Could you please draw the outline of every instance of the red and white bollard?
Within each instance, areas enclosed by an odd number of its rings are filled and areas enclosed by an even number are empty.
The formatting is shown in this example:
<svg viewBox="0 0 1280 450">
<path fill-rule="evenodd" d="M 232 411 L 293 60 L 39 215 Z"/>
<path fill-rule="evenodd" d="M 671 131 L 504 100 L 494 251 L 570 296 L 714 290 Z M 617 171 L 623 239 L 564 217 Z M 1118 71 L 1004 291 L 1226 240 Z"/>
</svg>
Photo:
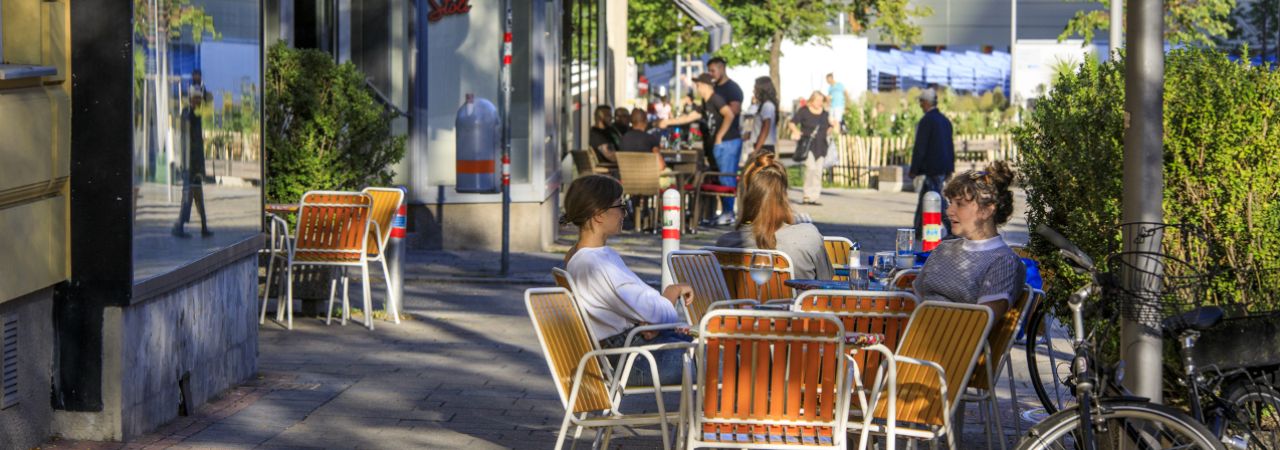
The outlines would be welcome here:
<svg viewBox="0 0 1280 450">
<path fill-rule="evenodd" d="M 388 313 L 392 316 L 395 323 L 400 324 L 399 314 L 402 310 L 404 290 L 403 281 L 403 263 L 405 251 L 405 245 L 403 241 L 406 235 L 407 215 L 407 205 L 401 202 L 392 222 L 392 227 L 387 245 L 387 260 L 392 296 L 388 300 Z"/>
<path fill-rule="evenodd" d="M 943 231 L 941 214 L 942 202 L 941 195 L 933 191 L 929 191 L 924 194 L 922 221 L 922 251 L 929 252 L 936 248 L 942 238 Z"/>
<path fill-rule="evenodd" d="M 675 188 L 669 188 L 662 194 L 662 217 L 663 221 L 662 234 L 662 285 L 664 289 L 674 283 L 668 263 L 668 255 L 673 251 L 680 250 L 681 195 Z"/>
</svg>

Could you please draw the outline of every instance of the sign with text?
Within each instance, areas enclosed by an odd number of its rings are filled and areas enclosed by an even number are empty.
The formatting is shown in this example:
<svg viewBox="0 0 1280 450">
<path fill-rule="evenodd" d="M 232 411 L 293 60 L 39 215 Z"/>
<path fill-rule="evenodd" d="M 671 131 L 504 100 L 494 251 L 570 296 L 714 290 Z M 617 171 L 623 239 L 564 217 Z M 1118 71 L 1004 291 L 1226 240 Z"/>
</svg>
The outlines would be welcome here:
<svg viewBox="0 0 1280 450">
<path fill-rule="evenodd" d="M 428 15 L 428 21 L 432 23 L 437 22 L 446 16 L 452 15 L 465 14 L 472 10 L 468 0 L 428 0 L 431 9 Z"/>
</svg>

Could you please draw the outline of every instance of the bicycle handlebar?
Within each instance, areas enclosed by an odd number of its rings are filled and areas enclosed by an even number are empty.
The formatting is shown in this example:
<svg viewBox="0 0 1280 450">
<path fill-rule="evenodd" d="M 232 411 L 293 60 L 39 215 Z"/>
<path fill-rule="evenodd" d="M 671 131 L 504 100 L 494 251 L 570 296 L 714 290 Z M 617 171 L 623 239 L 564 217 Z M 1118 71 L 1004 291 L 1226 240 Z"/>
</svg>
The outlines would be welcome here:
<svg viewBox="0 0 1280 450">
<path fill-rule="evenodd" d="M 1061 250 L 1063 255 L 1080 267 L 1091 272 L 1094 268 L 1094 261 L 1074 244 L 1057 232 L 1043 224 L 1039 224 L 1036 228 L 1035 232 L 1045 238 Z"/>
</svg>

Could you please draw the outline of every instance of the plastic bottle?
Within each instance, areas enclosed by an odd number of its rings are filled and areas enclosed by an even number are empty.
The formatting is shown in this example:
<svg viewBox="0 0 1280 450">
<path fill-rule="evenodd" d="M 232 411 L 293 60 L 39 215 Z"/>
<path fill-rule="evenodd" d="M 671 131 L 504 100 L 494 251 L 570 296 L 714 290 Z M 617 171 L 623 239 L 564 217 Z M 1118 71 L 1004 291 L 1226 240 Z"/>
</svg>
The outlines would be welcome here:
<svg viewBox="0 0 1280 450">
<path fill-rule="evenodd" d="M 922 250 L 928 252 L 937 247 L 942 237 L 942 225 L 941 218 L 942 200 L 940 194 L 934 191 L 925 192 L 923 203 L 922 232 Z"/>
</svg>

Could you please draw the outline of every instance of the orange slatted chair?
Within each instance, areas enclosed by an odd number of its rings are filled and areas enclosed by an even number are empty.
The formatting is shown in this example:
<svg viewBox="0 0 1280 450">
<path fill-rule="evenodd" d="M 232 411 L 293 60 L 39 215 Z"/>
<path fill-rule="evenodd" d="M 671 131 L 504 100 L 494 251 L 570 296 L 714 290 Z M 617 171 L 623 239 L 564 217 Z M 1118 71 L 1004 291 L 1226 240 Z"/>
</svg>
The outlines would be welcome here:
<svg viewBox="0 0 1280 450">
<path fill-rule="evenodd" d="M 382 267 L 389 298 L 394 287 L 391 284 L 391 278 L 387 267 L 386 248 L 393 230 L 393 219 L 404 201 L 404 191 L 397 188 L 366 187 L 362 192 L 369 195 L 373 200 L 371 212 L 371 218 L 376 225 L 375 234 L 371 235 L 369 244 L 370 252 L 369 261 L 378 261 Z M 396 324 L 400 323 L 399 316 L 399 311 L 392 311 L 390 307 L 397 306 L 388 303 L 388 313 Z"/>
<path fill-rule="evenodd" d="M 848 370 L 843 326 L 835 316 L 825 314 L 730 310 L 722 309 L 709 312 L 700 325 L 697 352 L 697 403 L 693 410 L 686 448 L 845 448 L 849 401 Z"/>
<path fill-rule="evenodd" d="M 756 304 L 756 300 L 746 299 L 732 299 L 721 267 L 714 253 L 704 250 L 676 250 L 667 255 L 667 264 L 676 283 L 688 284 L 694 292 L 693 302 L 684 306 L 686 318 L 690 324 L 699 324 L 703 316 L 712 309 Z"/>
<path fill-rule="evenodd" d="M 847 333 L 872 334 L 882 336 L 881 343 L 891 351 L 896 349 L 906 328 L 912 313 L 919 302 L 915 295 L 907 292 L 884 291 L 817 290 L 809 290 L 801 294 L 795 302 L 795 311 L 833 314 L 840 318 Z M 873 386 L 876 370 L 884 358 L 879 352 L 859 352 L 855 357 L 855 375 L 861 386 Z"/>
<path fill-rule="evenodd" d="M 654 414 L 623 414 L 618 411 L 620 397 L 616 395 L 612 376 L 601 360 L 610 355 L 635 355 L 642 358 L 642 363 L 655 364 L 651 369 L 658 372 L 651 351 L 675 348 L 692 349 L 692 344 L 680 343 L 598 350 L 593 344 L 585 323 L 568 290 L 557 288 L 531 288 L 525 292 L 525 303 L 558 394 L 566 411 L 559 431 L 556 448 L 562 448 L 571 424 L 577 428 L 572 436 L 577 436 L 583 428 L 595 428 L 603 431 L 615 426 L 658 425 L 662 431 L 664 449 L 670 449 L 669 425 L 674 422 L 681 432 L 677 437 L 677 442 L 683 438 L 683 411 L 667 412 L 661 393 L 654 393 L 658 411 Z M 681 405 L 686 403 L 688 389 L 683 389 Z M 652 389 L 659 392 L 661 387 L 655 379 Z M 686 364 L 686 381 L 689 368 Z"/>
<path fill-rule="evenodd" d="M 359 267 L 363 278 L 365 325 L 373 330 L 371 290 L 369 283 L 369 242 L 374 222 L 369 218 L 373 200 L 369 195 L 361 193 L 326 191 L 311 191 L 303 195 L 298 214 L 297 226 L 289 256 L 286 274 L 288 285 L 284 309 L 288 313 L 287 327 L 292 330 L 293 267 L 305 265 L 322 266 L 334 266 L 344 268 Z M 344 294 L 344 308 L 343 325 L 350 315 L 349 304 Z M 330 295 L 330 312 L 334 297 Z"/>
<path fill-rule="evenodd" d="M 795 291 L 784 283 L 793 278 L 792 261 L 786 254 L 775 250 L 768 250 L 715 247 L 703 247 L 703 250 L 709 251 L 716 255 L 728 287 L 730 298 L 762 299 L 766 303 L 776 300 L 792 303 Z M 774 275 L 770 280 L 758 288 L 750 275 L 749 264 L 752 253 L 768 253 L 773 257 Z M 763 296 L 759 295 L 763 290 Z"/>
<path fill-rule="evenodd" d="M 853 243 L 849 238 L 840 237 L 824 236 L 823 239 L 826 252 L 833 269 L 849 269 L 851 265 L 852 249 Z M 848 281 L 848 276 L 835 275 L 834 280 L 841 281 Z"/>
<path fill-rule="evenodd" d="M 952 421 L 958 408 L 960 394 L 964 392 L 986 342 L 994 320 L 991 310 L 985 306 L 945 302 L 926 301 L 917 306 L 893 357 L 895 362 L 881 365 L 886 369 L 887 377 L 878 376 L 871 395 L 872 412 L 860 423 L 849 422 L 850 428 L 862 431 L 859 448 L 866 448 L 871 433 L 887 435 L 886 442 L 892 443 L 899 436 L 915 439 L 947 439 L 949 448 L 958 448 Z"/>
<path fill-rule="evenodd" d="M 986 409 L 980 409 L 986 416 L 994 418 L 994 423 L 984 420 L 984 424 L 995 425 L 994 429 L 987 427 L 988 447 L 991 447 L 991 439 L 993 435 L 1003 438 L 1003 434 L 996 431 L 1001 429 L 994 387 L 999 381 L 998 376 L 1002 369 L 1007 370 L 1010 398 L 1013 399 L 1014 418 L 1020 417 L 1020 406 L 1016 394 L 1014 383 L 1013 367 L 1009 363 L 1009 350 L 1013 346 L 1015 334 L 1020 324 L 1024 322 L 1026 315 L 1031 312 L 1043 293 L 1024 284 L 1020 297 L 1005 312 L 994 326 L 988 339 L 992 355 L 991 359 L 998 362 L 995 367 L 988 367 L 986 354 L 979 357 L 978 364 L 969 386 L 972 391 L 961 398 L 965 402 L 981 402 Z M 1015 434 L 1021 436 L 1021 423 L 1015 419 Z M 991 383 L 992 378 L 997 383 Z M 1000 446 L 1004 447 L 1003 440 Z"/>
<path fill-rule="evenodd" d="M 890 283 L 893 289 L 897 290 L 914 292 L 914 283 L 919 274 L 920 269 L 907 269 L 903 270 L 900 270 L 895 273 Z"/>
</svg>

